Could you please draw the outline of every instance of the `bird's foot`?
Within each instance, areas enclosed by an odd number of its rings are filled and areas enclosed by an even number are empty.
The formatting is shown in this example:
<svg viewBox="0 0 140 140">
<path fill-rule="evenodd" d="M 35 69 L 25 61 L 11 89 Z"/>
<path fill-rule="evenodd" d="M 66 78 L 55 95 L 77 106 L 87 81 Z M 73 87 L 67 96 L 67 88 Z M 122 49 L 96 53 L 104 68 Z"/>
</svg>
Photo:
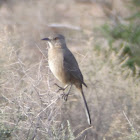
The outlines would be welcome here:
<svg viewBox="0 0 140 140">
<path fill-rule="evenodd" d="M 68 98 L 68 94 L 63 92 L 62 95 L 61 93 L 62 99 L 64 99 L 66 102 Z"/>
<path fill-rule="evenodd" d="M 62 91 L 63 91 L 62 95 L 61 93 L 62 99 L 65 99 L 63 100 L 67 101 L 68 97 L 71 87 L 70 88 L 68 92 L 69 93 L 64 93 L 64 91 L 69 85 L 67 85 L 63 88 L 64 87 L 61 87 L 55 83 L 55 84 L 59 89 L 58 88 L 57 92 Z"/>
</svg>

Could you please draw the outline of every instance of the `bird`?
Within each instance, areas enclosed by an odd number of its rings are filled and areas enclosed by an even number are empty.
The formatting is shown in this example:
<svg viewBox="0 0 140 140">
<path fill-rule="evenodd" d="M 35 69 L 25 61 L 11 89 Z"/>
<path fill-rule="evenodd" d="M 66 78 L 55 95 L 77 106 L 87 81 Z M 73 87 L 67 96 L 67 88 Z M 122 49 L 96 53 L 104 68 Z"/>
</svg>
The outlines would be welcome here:
<svg viewBox="0 0 140 140">
<path fill-rule="evenodd" d="M 59 81 L 65 85 L 64 87 L 60 87 L 60 86 L 56 84 L 59 88 L 59 90 L 63 90 L 64 92 L 69 86 L 69 89 L 67 93 L 63 93 L 63 95 L 62 97 L 67 101 L 68 96 L 70 92 L 72 85 L 76 85 L 75 86 L 80 92 L 82 96 L 84 102 L 86 115 L 87 117 L 87 121 L 90 126 L 91 122 L 91 119 L 89 110 L 88 106 L 83 90 L 83 84 L 86 88 L 87 86 L 84 81 L 83 76 L 80 70 L 78 63 L 75 58 L 71 51 L 68 48 L 66 44 L 65 37 L 61 34 L 55 34 L 57 35 L 41 39 L 48 42 L 49 49 L 48 50 L 48 59 L 49 67 L 53 74 Z"/>
</svg>

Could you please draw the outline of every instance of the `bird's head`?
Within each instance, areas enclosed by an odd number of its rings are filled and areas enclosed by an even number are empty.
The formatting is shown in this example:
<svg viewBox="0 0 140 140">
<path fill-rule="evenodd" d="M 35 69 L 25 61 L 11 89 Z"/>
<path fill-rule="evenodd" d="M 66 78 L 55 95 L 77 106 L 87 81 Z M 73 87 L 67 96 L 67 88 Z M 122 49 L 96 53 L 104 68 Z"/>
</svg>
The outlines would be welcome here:
<svg viewBox="0 0 140 140">
<path fill-rule="evenodd" d="M 59 34 L 56 34 L 58 35 L 47 37 L 49 38 L 44 38 L 41 40 L 47 41 L 49 45 L 50 49 L 51 48 L 60 47 L 58 48 L 65 46 L 62 44 L 65 44 L 65 37 L 63 35 Z"/>
</svg>

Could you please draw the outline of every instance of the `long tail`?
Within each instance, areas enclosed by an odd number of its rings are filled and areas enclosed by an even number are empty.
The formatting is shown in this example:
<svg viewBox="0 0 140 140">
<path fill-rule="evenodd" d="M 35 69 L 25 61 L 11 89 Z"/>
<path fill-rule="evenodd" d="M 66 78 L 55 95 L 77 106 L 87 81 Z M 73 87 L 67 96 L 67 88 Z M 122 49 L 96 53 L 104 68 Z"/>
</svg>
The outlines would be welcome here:
<svg viewBox="0 0 140 140">
<path fill-rule="evenodd" d="M 91 123 L 91 119 L 89 110 L 85 97 L 82 87 L 81 86 L 80 91 L 82 95 L 85 107 L 86 117 L 87 115 L 87 119 L 89 126 Z"/>
</svg>

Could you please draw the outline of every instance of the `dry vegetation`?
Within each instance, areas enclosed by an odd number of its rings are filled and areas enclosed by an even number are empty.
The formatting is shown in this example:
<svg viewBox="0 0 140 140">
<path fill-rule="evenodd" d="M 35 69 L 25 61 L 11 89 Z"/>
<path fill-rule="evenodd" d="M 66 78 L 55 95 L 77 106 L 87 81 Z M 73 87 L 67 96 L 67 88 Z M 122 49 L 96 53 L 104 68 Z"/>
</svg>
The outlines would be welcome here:
<svg viewBox="0 0 140 140">
<path fill-rule="evenodd" d="M 108 40 L 98 33 L 96 29 L 101 27 L 105 23 L 112 25 L 120 20 L 122 21 L 125 17 L 130 15 L 132 11 L 127 7 L 126 3 L 129 0 L 106 0 L 88 1 L 84 2 L 79 0 L 63 1 L 65 0 L 56 1 L 58 0 L 42 0 L 38 1 L 26 0 L 21 1 L 17 0 L 7 0 L 0 3 L 1 20 L 0 25 L 0 140 L 75 140 L 140 140 L 140 88 L 139 79 L 133 76 L 132 71 L 127 67 L 121 67 L 127 59 L 127 56 L 120 64 L 120 57 L 123 50 L 118 48 L 116 52 L 109 48 Z M 67 102 L 63 101 L 60 94 L 56 93 L 57 89 L 54 85 L 54 83 L 58 83 L 49 70 L 47 60 L 47 52 L 46 45 L 39 40 L 53 32 L 58 32 L 64 34 L 66 37 L 68 45 L 77 58 L 84 76 L 85 81 L 88 85 L 88 89 L 84 89 L 91 113 L 92 121 L 92 126 L 88 126 L 81 99 L 74 86 Z M 120 41 L 118 41 L 113 44 L 116 49 Z M 54 27 L 54 23 L 63 27 Z"/>
</svg>

